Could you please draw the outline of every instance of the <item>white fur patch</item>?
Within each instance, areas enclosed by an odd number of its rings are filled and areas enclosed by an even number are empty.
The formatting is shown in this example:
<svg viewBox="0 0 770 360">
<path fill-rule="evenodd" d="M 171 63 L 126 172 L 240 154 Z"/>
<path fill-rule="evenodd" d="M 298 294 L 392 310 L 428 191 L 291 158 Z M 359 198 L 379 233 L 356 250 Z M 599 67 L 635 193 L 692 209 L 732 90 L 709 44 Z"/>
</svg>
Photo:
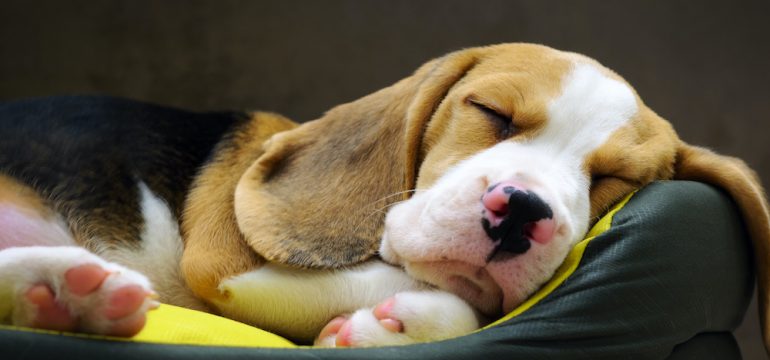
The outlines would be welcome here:
<svg viewBox="0 0 770 360">
<path fill-rule="evenodd" d="M 564 80 L 561 95 L 548 104 L 548 124 L 542 133 L 532 141 L 531 145 L 548 147 L 559 156 L 572 155 L 581 159 L 604 143 L 610 134 L 629 121 L 638 110 L 635 96 L 629 86 L 605 75 L 594 66 L 587 64 L 576 64 L 574 68 Z"/>
<path fill-rule="evenodd" d="M 140 198 L 141 211 L 144 222 L 143 230 L 141 234 L 141 246 L 138 250 L 126 247 L 120 248 L 97 248 L 95 252 L 108 260 L 117 262 L 143 273 L 150 279 L 154 287 L 159 294 L 161 302 L 197 309 L 205 308 L 186 286 L 181 273 L 180 264 L 183 249 L 183 245 L 177 220 L 173 215 L 165 201 L 154 194 L 144 182 L 139 182 L 138 186 Z"/>
<path fill-rule="evenodd" d="M 371 307 L 397 292 L 418 289 L 422 286 L 398 268 L 376 261 L 372 261 L 355 267 L 339 270 L 304 270 L 288 268 L 273 264 L 269 264 L 259 269 L 236 276 L 221 283 L 220 289 L 228 294 L 228 300 L 216 303 L 217 307 L 227 317 L 252 324 L 264 329 L 281 334 L 306 340 L 312 340 L 326 323 L 336 316 L 354 311 L 363 307 Z"/>
</svg>

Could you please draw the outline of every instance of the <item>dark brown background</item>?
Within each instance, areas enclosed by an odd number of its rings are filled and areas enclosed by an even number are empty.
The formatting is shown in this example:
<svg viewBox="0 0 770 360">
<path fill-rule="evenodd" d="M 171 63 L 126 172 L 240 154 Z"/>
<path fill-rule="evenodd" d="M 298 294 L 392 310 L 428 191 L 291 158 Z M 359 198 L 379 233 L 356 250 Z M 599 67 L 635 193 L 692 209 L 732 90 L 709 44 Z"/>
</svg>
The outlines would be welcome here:
<svg viewBox="0 0 770 360">
<path fill-rule="evenodd" d="M 4 0 L 0 5 L 0 100 L 42 95 L 84 93 L 110 94 L 199 110 L 240 109 L 270 109 L 300 120 L 314 119 L 333 105 L 353 100 L 404 77 L 427 59 L 464 47 L 514 41 L 537 42 L 590 55 L 627 78 L 651 107 L 672 122 L 685 140 L 743 158 L 758 171 L 765 185 L 770 185 L 770 152 L 765 142 L 770 125 L 770 1 L 622 1 L 480 1 L 464 0 L 236 1 L 83 0 L 67 1 Z M 737 331 L 746 359 L 764 359 L 757 335 L 756 312 L 751 310 L 746 325 Z"/>
</svg>

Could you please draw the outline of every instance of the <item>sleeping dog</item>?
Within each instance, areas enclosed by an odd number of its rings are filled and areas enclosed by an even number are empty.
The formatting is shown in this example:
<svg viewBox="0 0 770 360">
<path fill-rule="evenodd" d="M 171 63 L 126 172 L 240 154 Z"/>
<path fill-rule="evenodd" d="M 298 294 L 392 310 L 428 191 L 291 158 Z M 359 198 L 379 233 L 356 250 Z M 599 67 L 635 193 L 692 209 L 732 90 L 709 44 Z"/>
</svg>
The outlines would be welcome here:
<svg viewBox="0 0 770 360">
<path fill-rule="evenodd" d="M 146 312 L 160 301 L 215 312 L 295 339 L 327 346 L 363 346 L 410 343 L 459 336 L 516 307 L 548 279 L 592 223 L 614 203 L 637 188 L 659 179 L 693 179 L 725 188 L 740 207 L 754 245 L 764 330 L 768 330 L 768 268 L 770 236 L 767 201 L 755 175 L 740 161 L 680 142 L 670 125 L 647 107 L 627 82 L 589 57 L 532 44 L 508 44 L 462 50 L 426 63 L 411 76 L 359 100 L 333 108 L 319 119 L 298 125 L 278 115 L 266 113 L 193 113 L 110 98 L 74 97 L 28 100 L 0 106 L 0 318 L 17 325 L 131 337 L 144 326 Z"/>
</svg>

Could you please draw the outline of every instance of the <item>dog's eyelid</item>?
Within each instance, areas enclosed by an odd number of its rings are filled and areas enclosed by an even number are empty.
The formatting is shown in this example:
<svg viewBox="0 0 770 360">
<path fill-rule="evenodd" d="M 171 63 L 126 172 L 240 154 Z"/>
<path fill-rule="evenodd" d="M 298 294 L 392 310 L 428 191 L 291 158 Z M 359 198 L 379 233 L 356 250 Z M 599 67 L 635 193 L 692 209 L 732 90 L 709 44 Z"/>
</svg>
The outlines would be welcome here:
<svg viewBox="0 0 770 360">
<path fill-rule="evenodd" d="M 485 113 L 502 119 L 512 120 L 512 115 L 500 110 L 498 106 L 489 105 L 487 102 L 481 101 L 471 96 L 466 98 L 466 102 L 480 110 Z"/>
<path fill-rule="evenodd" d="M 595 173 L 591 175 L 591 180 L 595 182 L 598 181 L 606 180 L 610 179 L 617 178 L 613 173 L 609 172 L 603 172 L 601 173 Z"/>
<path fill-rule="evenodd" d="M 478 101 L 472 98 L 468 98 L 466 102 L 482 112 L 487 116 L 497 121 L 510 125 L 512 125 L 513 120 L 513 116 L 505 112 L 501 111 L 496 107 L 488 105 L 484 102 Z"/>
<path fill-rule="evenodd" d="M 615 173 L 608 173 L 606 174 L 593 174 L 591 177 L 591 187 L 598 185 L 596 184 L 601 184 L 611 182 L 622 182 L 630 184 L 639 184 L 638 188 L 642 186 L 637 179 L 631 179 L 627 178 Z"/>
<path fill-rule="evenodd" d="M 518 133 L 518 128 L 514 125 L 513 116 L 505 113 L 492 106 L 490 106 L 483 102 L 477 100 L 471 96 L 466 98 L 466 103 L 467 103 L 483 113 L 488 118 L 493 122 L 498 129 L 498 136 L 502 139 L 506 139 Z"/>
</svg>

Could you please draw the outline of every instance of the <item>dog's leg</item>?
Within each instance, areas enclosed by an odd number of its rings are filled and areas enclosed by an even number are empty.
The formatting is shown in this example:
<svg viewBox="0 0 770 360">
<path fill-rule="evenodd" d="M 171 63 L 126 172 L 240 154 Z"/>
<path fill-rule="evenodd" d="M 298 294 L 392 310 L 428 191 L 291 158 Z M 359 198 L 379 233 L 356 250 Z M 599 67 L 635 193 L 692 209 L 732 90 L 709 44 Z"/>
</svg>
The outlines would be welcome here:
<svg viewBox="0 0 770 360">
<path fill-rule="evenodd" d="M 406 344 L 450 338 L 466 334 L 478 328 L 480 321 L 472 307 L 456 296 L 439 290 L 434 290 L 407 275 L 401 268 L 388 265 L 380 261 L 371 261 L 358 266 L 336 270 L 301 270 L 270 264 L 226 280 L 218 287 L 226 296 L 215 303 L 221 314 L 300 341 L 309 341 L 316 337 L 315 344 L 319 346 L 368 346 Z"/>
<path fill-rule="evenodd" d="M 341 314 L 349 314 L 361 308 L 374 307 L 379 302 L 400 292 L 424 289 L 425 285 L 408 276 L 401 268 L 388 265 L 380 261 L 372 261 L 353 267 L 335 270 L 322 270 L 296 269 L 273 264 L 269 264 L 249 272 L 228 279 L 221 283 L 219 289 L 227 296 L 214 302 L 218 310 L 225 316 L 263 328 L 302 342 L 312 342 L 327 322 Z"/>
<path fill-rule="evenodd" d="M 29 247 L 13 247 L 0 250 L 0 322 L 15 325 L 65 331 L 77 331 L 118 336 L 132 336 L 144 327 L 146 311 L 158 305 L 151 297 L 152 293 L 149 281 L 142 275 L 119 265 L 108 262 L 80 247 L 33 246 Z"/>
<path fill-rule="evenodd" d="M 334 347 L 357 347 L 403 345 L 421 342 L 436 341 L 465 335 L 479 328 L 481 322 L 480 317 L 466 302 L 452 294 L 438 290 L 401 292 L 382 302 L 376 307 L 358 310 L 349 317 L 339 317 L 334 319 L 322 330 L 315 343 L 316 346 Z"/>
</svg>

